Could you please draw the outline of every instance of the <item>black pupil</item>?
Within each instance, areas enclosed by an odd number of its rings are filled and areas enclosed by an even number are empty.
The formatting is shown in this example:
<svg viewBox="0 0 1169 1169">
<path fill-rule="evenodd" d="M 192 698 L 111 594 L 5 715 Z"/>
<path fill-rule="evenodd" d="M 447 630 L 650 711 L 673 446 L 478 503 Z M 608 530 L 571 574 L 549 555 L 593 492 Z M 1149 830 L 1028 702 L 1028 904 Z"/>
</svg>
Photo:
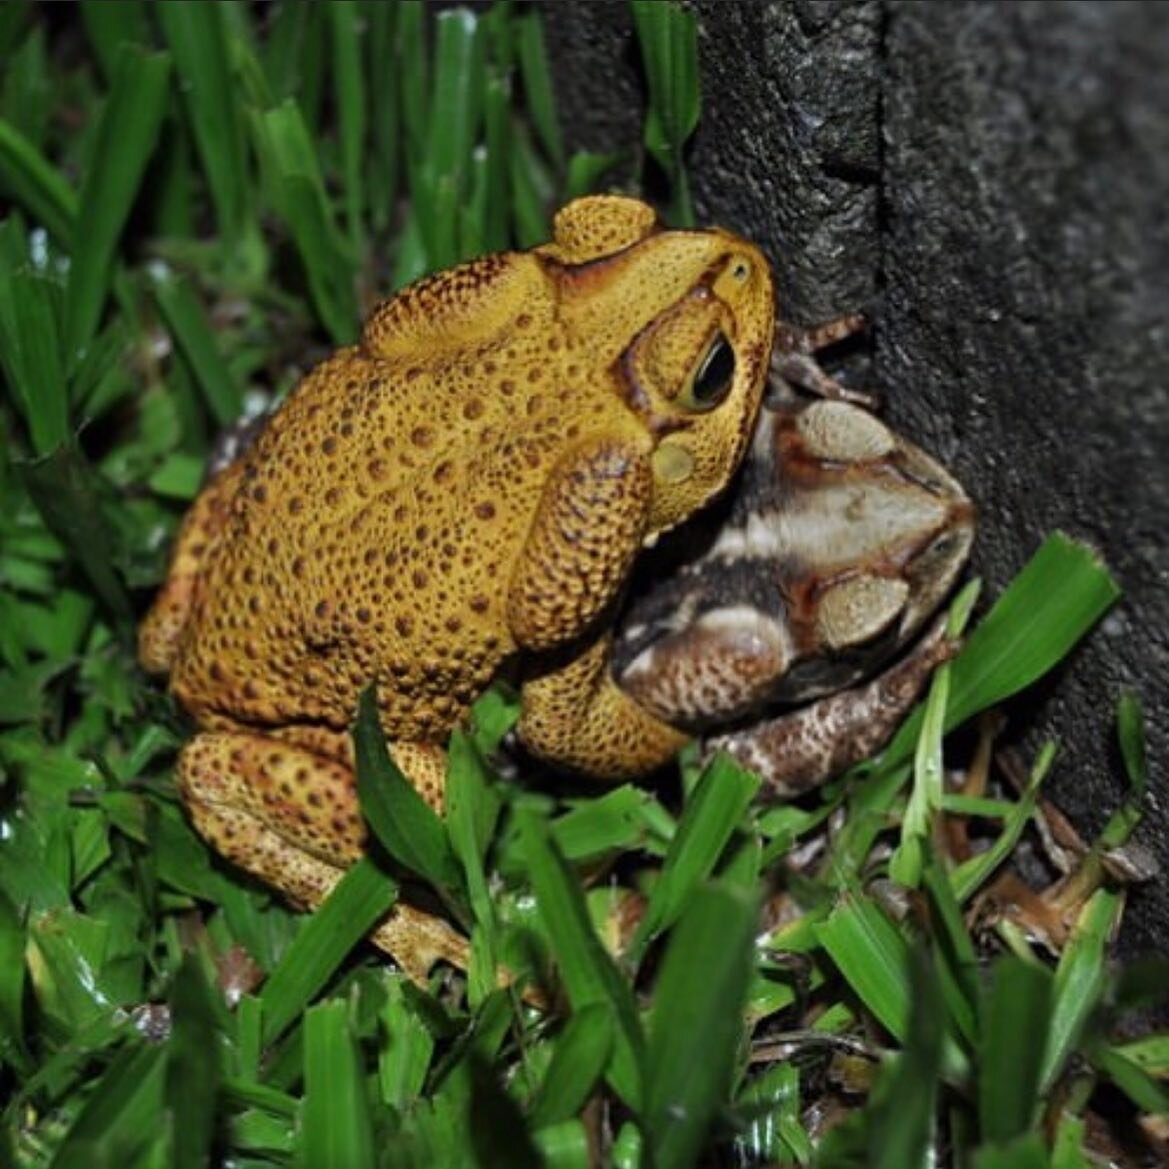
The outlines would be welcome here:
<svg viewBox="0 0 1169 1169">
<path fill-rule="evenodd" d="M 735 369 L 735 358 L 734 351 L 724 335 L 720 333 L 695 378 L 693 392 L 695 403 L 703 405 L 713 405 L 722 399 L 729 390 Z"/>
</svg>

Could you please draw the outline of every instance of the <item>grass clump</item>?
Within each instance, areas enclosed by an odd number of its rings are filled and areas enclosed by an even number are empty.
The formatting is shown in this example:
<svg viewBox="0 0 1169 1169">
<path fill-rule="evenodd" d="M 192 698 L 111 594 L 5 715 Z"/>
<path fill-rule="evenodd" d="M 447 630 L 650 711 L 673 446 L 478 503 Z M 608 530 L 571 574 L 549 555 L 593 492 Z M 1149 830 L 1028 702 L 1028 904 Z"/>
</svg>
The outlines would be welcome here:
<svg viewBox="0 0 1169 1169">
<path fill-rule="evenodd" d="M 922 713 L 863 773 L 798 806 L 760 807 L 755 779 L 724 761 L 683 768 L 682 799 L 625 784 L 588 799 L 556 799 L 551 785 L 500 778 L 490 763 L 516 712 L 506 694 L 490 691 L 452 744 L 448 815 L 435 818 L 391 772 L 368 706 L 357 727 L 364 808 L 382 849 L 436 894 L 470 938 L 470 969 L 419 989 L 391 970 L 360 941 L 399 890 L 375 857 L 355 865 L 315 916 L 298 915 L 211 857 L 181 815 L 170 771 L 183 728 L 133 664 L 133 619 L 161 575 L 168 544 L 218 431 L 354 334 L 370 301 L 407 280 L 471 254 L 546 238 L 548 209 L 596 180 L 608 159 L 567 154 L 555 116 L 538 12 L 514 6 L 432 12 L 417 4 L 149 5 L 130 1 L 66 10 L 11 2 L 0 10 L 0 363 L 5 451 L 0 470 L 0 815 L 0 1163 L 18 1165 L 586 1166 L 739 1163 L 856 1164 L 1087 1165 L 1096 1086 L 1107 1084 L 1134 1125 L 1164 1110 L 1165 1038 L 1118 1041 L 1112 1021 L 1157 989 L 1158 969 L 1113 970 L 1106 947 L 1124 905 L 1117 860 L 1137 818 L 1146 778 L 1138 708 L 1126 700 L 1118 722 L 1132 794 L 1097 844 L 1020 916 L 973 912 L 1041 803 L 1038 783 L 1053 761 L 1044 750 L 1013 799 L 971 781 L 959 791 L 942 782 L 942 734 L 1050 670 L 1113 601 L 1116 588 L 1090 553 L 1058 536 L 1046 544 L 942 672 Z M 694 17 L 669 5 L 634 7 L 652 103 L 645 146 L 672 179 L 676 221 L 690 218 L 682 150 L 698 116 Z M 1039 924 L 1058 957 L 1053 969 L 1036 959 Z M 540 1008 L 520 994 L 541 985 Z"/>
</svg>

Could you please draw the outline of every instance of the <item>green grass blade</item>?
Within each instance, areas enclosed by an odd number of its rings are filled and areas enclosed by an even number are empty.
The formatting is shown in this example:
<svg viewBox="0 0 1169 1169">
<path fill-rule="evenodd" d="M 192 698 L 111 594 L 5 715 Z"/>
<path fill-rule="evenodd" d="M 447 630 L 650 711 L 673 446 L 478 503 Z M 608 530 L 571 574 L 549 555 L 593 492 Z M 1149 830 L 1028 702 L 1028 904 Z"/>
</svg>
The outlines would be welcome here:
<svg viewBox="0 0 1169 1169">
<path fill-rule="evenodd" d="M 707 767 L 686 806 L 657 881 L 651 893 L 644 917 L 629 948 L 629 960 L 637 962 L 656 933 L 675 920 L 699 884 L 709 876 L 759 787 L 759 778 L 739 767 L 729 757 L 719 754 Z"/>
<path fill-rule="evenodd" d="M 1123 906 L 1123 898 L 1112 890 L 1098 889 L 1083 908 L 1071 936 L 1060 957 L 1055 976 L 1050 1026 L 1039 1080 L 1040 1090 L 1046 1092 L 1065 1068 L 1081 1037 L 1084 1027 L 1101 1000 L 1107 977 L 1108 944 L 1116 929 Z"/>
<path fill-rule="evenodd" d="M 391 222 L 397 191 L 401 148 L 400 87 L 393 78 L 386 84 L 377 83 L 370 90 L 370 148 L 367 153 L 365 178 L 366 198 L 369 218 L 375 231 L 384 232 Z M 388 63 L 394 61 L 400 7 L 375 0 L 364 0 L 362 12 L 366 27 L 363 43 L 366 55 L 365 72 L 369 78 L 383 78 Z"/>
<path fill-rule="evenodd" d="M 1036 1118 L 1040 1102 L 1040 1075 L 1051 1018 L 1052 980 L 1050 973 L 1040 965 L 1005 956 L 995 964 L 991 986 L 983 997 L 980 1014 L 981 1049 L 979 1065 L 978 1108 L 981 1135 L 985 1141 L 1005 1143 L 1028 1132 Z"/>
<path fill-rule="evenodd" d="M 909 983 L 910 955 L 908 944 L 896 928 L 874 903 L 863 897 L 848 894 L 840 900 L 827 919 L 813 927 L 817 938 L 862 1002 L 895 1038 L 904 1041 L 907 1034 L 912 1002 Z"/>
<path fill-rule="evenodd" d="M 0 117 L 0 187 L 15 203 L 24 208 L 33 219 L 44 227 L 60 246 L 69 247 L 73 239 L 78 213 L 77 193 L 36 147 L 10 123 Z"/>
<path fill-rule="evenodd" d="M 347 871 L 318 910 L 305 923 L 264 986 L 260 996 L 263 1006 L 263 1031 L 265 1044 L 269 1044 L 285 1030 L 326 983 L 354 947 L 390 909 L 397 897 L 397 884 L 364 857 Z"/>
<path fill-rule="evenodd" d="M 128 630 L 133 620 L 133 611 L 124 585 L 114 567 L 112 553 L 117 543 L 101 503 L 108 494 L 108 486 L 87 460 L 74 441 L 70 440 L 42 458 L 22 466 L 22 478 L 46 525 L 66 547 L 85 573 L 97 595 L 122 628 Z"/>
<path fill-rule="evenodd" d="M 924 955 L 920 951 L 915 954 L 911 972 L 912 994 L 915 1008 L 911 1015 L 904 1050 L 883 1074 L 874 1090 L 867 1146 L 869 1153 L 867 1164 L 880 1169 L 928 1169 L 938 1163 L 934 1143 L 935 1112 L 944 1051 L 943 1003 L 939 985 Z"/>
<path fill-rule="evenodd" d="M 359 255 L 362 249 L 364 204 L 363 163 L 366 134 L 366 89 L 364 67 L 360 43 L 363 20 L 357 0 L 335 0 L 328 8 L 332 33 L 334 90 L 341 150 L 341 172 L 350 245 L 355 255 Z"/>
<path fill-rule="evenodd" d="M 559 966 L 559 973 L 574 1011 L 599 1003 L 612 1008 L 617 1029 L 614 1050 L 607 1074 L 612 1087 L 630 1107 L 636 1108 L 642 1096 L 641 1069 L 644 1042 L 631 988 L 616 968 L 591 925 L 581 887 L 549 835 L 547 826 L 530 813 L 520 812 L 517 817 L 539 911 Z"/>
<path fill-rule="evenodd" d="M 435 1040 L 411 992 L 412 988 L 400 978 L 386 984 L 386 1002 L 379 1017 L 384 1041 L 379 1048 L 379 1080 L 381 1095 L 386 1104 L 399 1110 L 407 1108 L 422 1092 L 435 1048 Z"/>
<path fill-rule="evenodd" d="M 678 1169 L 695 1164 L 714 1115 L 728 1097 L 744 1026 L 743 1009 L 753 967 L 753 942 L 758 910 L 756 898 L 744 889 L 720 882 L 701 888 L 693 896 L 671 936 L 656 985 L 647 1052 L 644 1122 L 656 1169 Z"/>
<path fill-rule="evenodd" d="M 149 36 L 145 3 L 141 0 L 81 0 L 80 12 L 87 36 L 105 79 L 110 83 L 115 73 L 118 54 L 123 42 L 149 47 Z"/>
<path fill-rule="evenodd" d="M 73 370 L 83 358 L 97 328 L 111 279 L 115 251 L 155 145 L 165 111 L 171 59 L 164 53 L 147 53 L 127 44 L 120 50 L 110 93 L 100 119 L 89 169 L 82 186 L 75 247 L 72 254 L 65 304 L 64 349 L 67 368 Z"/>
<path fill-rule="evenodd" d="M 176 65 L 186 114 L 214 203 L 217 223 L 227 254 L 242 242 L 249 217 L 249 176 L 239 104 L 235 96 L 224 10 L 219 4 L 189 3 L 170 3 L 153 6 Z"/>
<path fill-rule="evenodd" d="M 88 1097 L 84 1107 L 52 1161 L 53 1169 L 93 1169 L 95 1148 L 109 1149 L 109 1164 L 157 1164 L 146 1156 L 148 1148 L 163 1137 L 162 1116 L 165 1048 L 133 1042 L 123 1048 Z"/>
<path fill-rule="evenodd" d="M 230 369 L 220 353 L 216 338 L 202 306 L 188 284 L 161 265 L 156 265 L 152 272 L 155 297 L 168 327 L 189 364 L 218 425 L 225 428 L 238 420 L 242 412 L 242 396 Z"/>
<path fill-rule="evenodd" d="M 335 999 L 311 1008 L 306 1012 L 304 1055 L 305 1092 L 298 1143 L 297 1164 L 307 1169 L 352 1169 L 376 1164 L 373 1127 L 358 1048 L 350 1027 L 348 1003 Z"/>
<path fill-rule="evenodd" d="M 386 748 L 379 721 L 375 694 L 371 686 L 362 694 L 354 734 L 358 790 L 363 812 L 379 842 L 393 858 L 448 894 L 455 894 L 461 886 L 459 869 L 442 820 L 426 802 L 394 762 Z"/>
<path fill-rule="evenodd" d="M 1153 1079 L 1145 1069 L 1113 1047 L 1102 1046 L 1092 1053 L 1091 1061 L 1095 1067 L 1109 1078 L 1140 1110 L 1153 1116 L 1163 1116 L 1169 1113 L 1169 1093 Z"/>
<path fill-rule="evenodd" d="M 582 1008 L 574 1014 L 556 1040 L 551 1061 L 529 1114 L 529 1127 L 536 1129 L 568 1120 L 580 1112 L 608 1063 L 613 1048 L 614 1034 L 612 1011 L 608 1004 L 597 1002 Z"/>
<path fill-rule="evenodd" d="M 24 417 L 33 450 L 39 455 L 46 455 L 62 446 L 69 437 L 69 406 L 59 331 L 60 287 L 55 281 L 27 271 L 7 275 L 0 271 L 0 363 L 3 367 L 9 391 Z"/>
<path fill-rule="evenodd" d="M 167 1062 L 165 1074 L 165 1098 L 173 1123 L 174 1138 L 170 1163 L 177 1169 L 198 1169 L 209 1164 L 216 1127 L 216 1103 L 221 1074 L 219 1025 L 203 970 L 196 955 L 189 955 L 182 964 L 171 988 L 171 1031 L 167 1045 Z"/>
<path fill-rule="evenodd" d="M 1047 539 L 975 629 L 951 666 L 951 687 L 946 722 L 947 731 L 1030 685 L 1063 659 L 1119 597 L 1119 588 L 1094 551 L 1058 532 Z M 881 770 L 891 769 L 910 757 L 922 724 L 920 710 L 902 727 L 881 758 Z"/>
<path fill-rule="evenodd" d="M 542 16 L 538 10 L 531 10 L 518 19 L 518 48 L 521 76 L 528 110 L 539 137 L 541 145 L 557 168 L 562 171 L 565 165 L 565 153 L 560 125 L 557 116 L 550 67 L 544 40 Z"/>
</svg>

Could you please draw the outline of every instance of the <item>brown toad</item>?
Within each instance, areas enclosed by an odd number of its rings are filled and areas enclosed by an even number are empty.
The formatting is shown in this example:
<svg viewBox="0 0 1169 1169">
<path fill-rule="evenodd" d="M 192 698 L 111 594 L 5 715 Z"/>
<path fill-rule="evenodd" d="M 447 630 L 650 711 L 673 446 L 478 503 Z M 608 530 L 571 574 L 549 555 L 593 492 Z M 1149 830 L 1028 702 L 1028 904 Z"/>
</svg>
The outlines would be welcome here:
<svg viewBox="0 0 1169 1169">
<path fill-rule="evenodd" d="M 758 249 L 724 230 L 661 231 L 649 206 L 625 197 L 593 197 L 571 203 L 556 216 L 553 242 L 532 251 L 484 257 L 420 281 L 376 308 L 356 345 L 337 352 L 304 379 L 247 452 L 208 483 L 183 524 L 165 585 L 140 632 L 140 657 L 147 669 L 169 673 L 172 691 L 201 727 L 179 759 L 182 795 L 198 829 L 223 854 L 307 906 L 317 904 L 364 847 L 348 732 L 361 691 L 375 682 L 383 727 L 397 763 L 432 806 L 442 806 L 446 738 L 499 669 L 512 660 L 522 668 L 520 735 L 532 750 L 551 761 L 606 778 L 646 771 L 667 760 L 686 738 L 626 697 L 609 676 L 612 611 L 640 548 L 693 513 L 726 486 L 748 447 L 768 370 L 774 314 L 770 269 Z M 444 923 L 401 905 L 373 937 L 416 977 L 440 957 L 462 961 L 464 947 Z"/>
</svg>

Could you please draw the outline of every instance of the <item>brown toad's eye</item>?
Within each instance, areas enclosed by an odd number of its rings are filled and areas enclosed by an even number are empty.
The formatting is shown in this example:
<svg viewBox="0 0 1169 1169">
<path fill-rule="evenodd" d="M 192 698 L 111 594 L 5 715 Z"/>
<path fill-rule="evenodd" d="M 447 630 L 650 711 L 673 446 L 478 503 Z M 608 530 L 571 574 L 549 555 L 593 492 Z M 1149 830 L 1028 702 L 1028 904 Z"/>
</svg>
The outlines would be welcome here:
<svg viewBox="0 0 1169 1169">
<path fill-rule="evenodd" d="M 697 412 L 704 412 L 713 409 L 725 398 L 731 387 L 735 370 L 735 357 L 733 349 L 724 334 L 718 332 L 712 345 L 696 372 L 692 383 L 680 398 L 680 403 L 684 408 Z"/>
</svg>

